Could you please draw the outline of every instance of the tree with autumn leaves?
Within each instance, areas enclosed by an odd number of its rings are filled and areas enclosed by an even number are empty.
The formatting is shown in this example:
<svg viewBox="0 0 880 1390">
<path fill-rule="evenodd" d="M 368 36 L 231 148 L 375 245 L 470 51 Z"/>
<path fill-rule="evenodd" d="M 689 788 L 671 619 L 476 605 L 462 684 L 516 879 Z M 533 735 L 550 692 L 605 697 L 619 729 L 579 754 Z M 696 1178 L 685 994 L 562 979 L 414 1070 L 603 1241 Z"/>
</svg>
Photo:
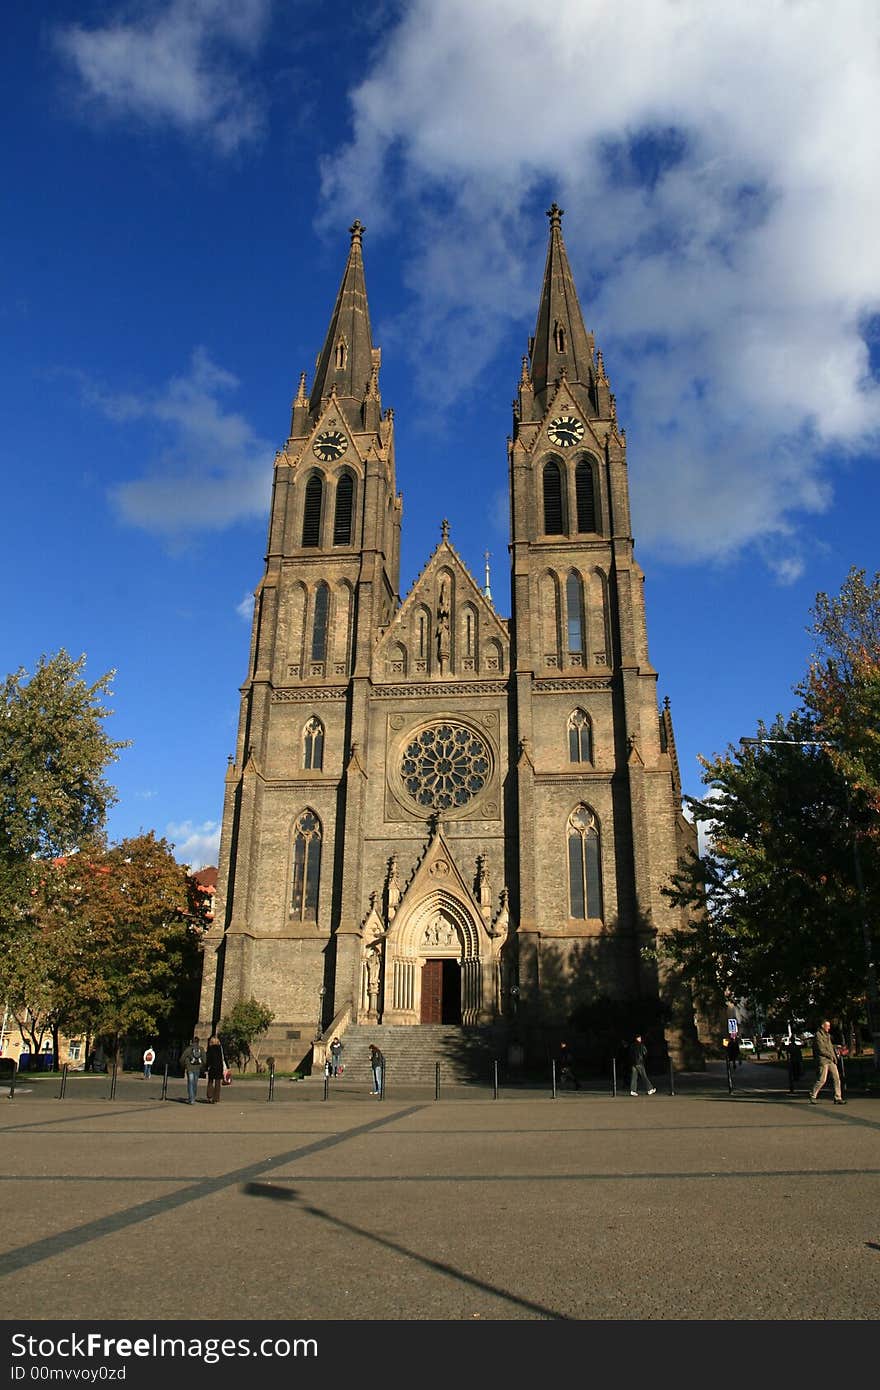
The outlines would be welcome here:
<svg viewBox="0 0 880 1390">
<path fill-rule="evenodd" d="M 175 862 L 171 845 L 149 833 L 108 846 L 104 833 L 106 814 L 116 798 L 105 771 L 125 744 L 112 741 L 104 729 L 113 671 L 89 685 L 83 678 L 84 656 L 75 661 L 64 651 L 42 658 L 31 675 L 21 669 L 4 680 L 0 708 L 0 997 L 37 1053 L 45 1036 L 51 1032 L 57 1056 L 59 1032 L 102 1035 L 113 1052 L 126 1033 L 149 1034 L 179 1011 L 181 1036 L 189 1028 L 196 1009 L 202 910 L 185 867 Z"/>
<path fill-rule="evenodd" d="M 853 569 L 836 598 L 820 592 L 812 612 L 816 654 L 805 679 L 795 690 L 802 702 L 799 709 L 714 757 L 702 759 L 706 796 L 687 800 L 705 841 L 703 853 L 684 859 L 665 891 L 674 904 L 689 910 L 689 926 L 671 934 L 666 949 L 706 1008 L 742 998 L 777 1018 L 865 1020 L 878 1029 L 874 928 L 880 903 L 880 574 L 869 584 L 863 571 Z"/>
</svg>

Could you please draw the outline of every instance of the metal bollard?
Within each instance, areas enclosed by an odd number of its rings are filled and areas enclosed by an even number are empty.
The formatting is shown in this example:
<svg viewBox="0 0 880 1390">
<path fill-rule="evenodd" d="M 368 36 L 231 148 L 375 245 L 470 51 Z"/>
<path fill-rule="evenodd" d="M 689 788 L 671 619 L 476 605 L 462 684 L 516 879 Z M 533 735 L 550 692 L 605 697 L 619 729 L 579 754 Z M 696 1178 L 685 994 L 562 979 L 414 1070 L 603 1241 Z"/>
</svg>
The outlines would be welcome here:
<svg viewBox="0 0 880 1390">
<path fill-rule="evenodd" d="M 387 1061 L 383 1061 L 380 1071 L 380 1087 L 378 1100 L 382 1101 L 385 1097 L 385 1087 L 386 1081 Z"/>
<path fill-rule="evenodd" d="M 675 1096 L 674 1075 L 674 1068 L 672 1059 L 670 1057 L 669 1062 L 669 1092 L 670 1096 Z"/>
<path fill-rule="evenodd" d="M 9 1100 L 14 1098 L 17 1075 L 17 1064 L 14 1065 L 10 1080 Z"/>
<path fill-rule="evenodd" d="M 65 1095 L 68 1075 L 68 1064 L 63 1064 L 61 1072 L 61 1078 L 58 1099 L 63 1099 Z"/>
<path fill-rule="evenodd" d="M 440 1096 L 440 1062 L 435 1062 L 435 1100 L 439 1100 Z"/>
<path fill-rule="evenodd" d="M 792 1095 L 795 1091 L 795 1086 L 794 1065 L 791 1050 L 789 1050 L 788 1061 L 789 1091 Z"/>
<path fill-rule="evenodd" d="M 115 1099 L 117 1082 L 118 1062 L 114 1060 L 111 1077 L 111 1084 L 108 1099 Z"/>
<path fill-rule="evenodd" d="M 275 1074 L 275 1069 L 274 1065 L 270 1065 L 268 1069 L 269 1077 L 269 1081 L 267 1101 L 270 1102 L 274 1099 Z"/>
<path fill-rule="evenodd" d="M 727 1080 L 729 1094 L 732 1094 L 734 1089 L 732 1068 L 729 1057 L 725 1057 Z"/>
<path fill-rule="evenodd" d="M 169 1068 L 166 1062 L 164 1069 L 161 1096 L 161 1100 L 165 1101 L 167 1098 L 168 1080 Z"/>
<path fill-rule="evenodd" d="M 329 1097 L 329 1078 L 325 1070 L 323 1078 L 323 1091 L 322 1100 L 327 1101 Z"/>
<path fill-rule="evenodd" d="M 557 1099 L 557 1089 L 556 1066 L 555 1059 L 551 1059 L 551 1095 L 553 1099 Z"/>
<path fill-rule="evenodd" d="M 612 1097 L 616 1097 L 617 1093 L 617 1077 L 616 1058 L 612 1058 L 611 1066 L 612 1068 L 612 1086 L 611 1093 Z"/>
<path fill-rule="evenodd" d="M 497 1059 L 493 1061 L 493 1099 L 497 1099 L 499 1094 L 498 1067 L 499 1065 Z"/>
</svg>

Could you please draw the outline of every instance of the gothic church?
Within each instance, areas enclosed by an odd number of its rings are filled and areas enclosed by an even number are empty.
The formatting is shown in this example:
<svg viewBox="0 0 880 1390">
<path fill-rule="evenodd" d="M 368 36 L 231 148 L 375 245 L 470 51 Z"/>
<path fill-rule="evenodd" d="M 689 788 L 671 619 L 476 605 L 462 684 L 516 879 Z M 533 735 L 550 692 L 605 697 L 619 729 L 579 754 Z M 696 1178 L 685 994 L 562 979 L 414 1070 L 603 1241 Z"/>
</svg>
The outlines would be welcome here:
<svg viewBox="0 0 880 1390">
<path fill-rule="evenodd" d="M 625 439 L 602 358 L 585 327 L 554 203 L 536 324 L 518 383 L 508 450 L 512 615 L 504 618 L 458 556 L 444 520 L 437 547 L 403 600 L 398 582 L 402 500 L 397 490 L 393 410 L 381 407 L 379 350 L 372 342 L 362 250 L 363 227 L 355 221 L 345 269 L 310 392 L 303 372 L 293 404 L 289 438 L 276 456 L 265 571 L 258 587 L 236 749 L 226 774 L 215 925 L 205 938 L 200 1030 L 205 1034 L 238 999 L 256 997 L 276 1015 L 267 1044 L 281 1066 L 305 1062 L 322 1034 L 445 1024 L 538 1048 L 579 1006 L 601 998 L 664 1001 L 671 1007 L 665 1035 L 674 1061 L 694 1058 L 693 1008 L 664 968 L 655 942 L 681 920 L 660 891 L 694 832 L 684 818 L 670 711 L 657 705 L 657 675 L 648 657 L 642 571 L 633 559 Z"/>
</svg>

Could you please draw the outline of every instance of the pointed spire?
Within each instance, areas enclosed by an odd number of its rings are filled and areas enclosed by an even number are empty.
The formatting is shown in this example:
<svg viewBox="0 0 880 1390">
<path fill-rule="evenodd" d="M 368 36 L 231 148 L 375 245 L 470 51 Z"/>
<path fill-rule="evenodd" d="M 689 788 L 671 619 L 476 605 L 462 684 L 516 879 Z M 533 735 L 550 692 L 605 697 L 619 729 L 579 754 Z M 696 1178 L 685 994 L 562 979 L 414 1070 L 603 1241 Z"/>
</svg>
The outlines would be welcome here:
<svg viewBox="0 0 880 1390">
<path fill-rule="evenodd" d="M 561 225 L 562 211 L 554 201 L 547 214 L 550 220 L 550 236 L 535 332 L 531 347 L 531 380 L 535 393 L 536 405 L 540 411 L 546 408 L 548 390 L 563 374 L 569 383 L 589 388 L 592 374 L 594 338 L 586 330 L 562 235 Z"/>
<path fill-rule="evenodd" d="M 492 598 L 490 586 L 490 567 L 489 563 L 490 557 L 490 550 L 484 551 L 485 565 L 485 583 L 483 591 L 485 597 L 492 603 Z"/>
<path fill-rule="evenodd" d="M 374 360 L 362 252 L 363 225 L 357 219 L 350 229 L 351 242 L 349 254 L 327 335 L 319 358 L 309 404 L 310 411 L 313 415 L 335 387 L 340 403 L 352 426 L 359 426 L 362 405 L 371 380 Z"/>
</svg>

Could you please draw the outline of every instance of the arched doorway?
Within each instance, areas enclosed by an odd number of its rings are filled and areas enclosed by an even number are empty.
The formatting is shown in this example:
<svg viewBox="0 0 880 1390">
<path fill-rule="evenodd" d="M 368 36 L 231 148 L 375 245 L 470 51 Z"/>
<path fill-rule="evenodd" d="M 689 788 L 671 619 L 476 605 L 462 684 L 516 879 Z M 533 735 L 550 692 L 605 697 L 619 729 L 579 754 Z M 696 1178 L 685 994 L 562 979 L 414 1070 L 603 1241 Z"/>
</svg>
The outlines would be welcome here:
<svg viewBox="0 0 880 1390">
<path fill-rule="evenodd" d="M 421 990 L 420 1023 L 425 1024 L 451 1024 L 460 1025 L 462 1020 L 461 995 L 461 965 L 457 959 L 428 957 L 424 959 L 421 976 Z"/>
</svg>

